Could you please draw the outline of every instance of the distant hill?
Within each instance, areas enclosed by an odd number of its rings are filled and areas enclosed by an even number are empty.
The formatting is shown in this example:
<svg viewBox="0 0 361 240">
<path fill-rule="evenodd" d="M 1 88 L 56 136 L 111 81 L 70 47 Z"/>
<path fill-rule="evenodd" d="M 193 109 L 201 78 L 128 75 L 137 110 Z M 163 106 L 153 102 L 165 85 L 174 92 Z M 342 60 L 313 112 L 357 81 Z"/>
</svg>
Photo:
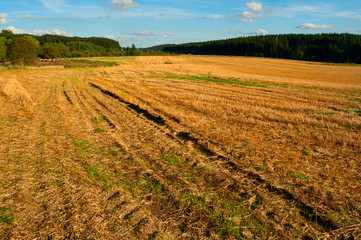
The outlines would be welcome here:
<svg viewBox="0 0 361 240">
<path fill-rule="evenodd" d="M 172 53 L 185 54 L 214 55 L 256 56 L 261 57 L 281 58 L 314 61 L 341 63 L 361 63 L 361 35 L 342 33 L 344 34 L 293 34 L 273 35 L 259 36 L 243 37 L 221 40 L 180 44 L 172 44 L 155 46 L 148 49 Z"/>
</svg>

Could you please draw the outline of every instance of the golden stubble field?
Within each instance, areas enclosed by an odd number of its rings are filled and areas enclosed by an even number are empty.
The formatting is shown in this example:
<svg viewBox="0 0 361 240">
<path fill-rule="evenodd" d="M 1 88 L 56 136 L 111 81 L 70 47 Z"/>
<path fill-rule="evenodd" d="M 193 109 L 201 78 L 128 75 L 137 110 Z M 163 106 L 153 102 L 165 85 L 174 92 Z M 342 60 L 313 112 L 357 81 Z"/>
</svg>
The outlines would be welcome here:
<svg viewBox="0 0 361 240">
<path fill-rule="evenodd" d="M 1 70 L 0 75 L 0 238 L 5 239 L 283 239 L 330 239 L 360 237 L 361 199 L 361 66 L 339 65 L 259 58 L 195 56 L 99 58 L 119 62 L 119 66 L 100 68 Z"/>
</svg>

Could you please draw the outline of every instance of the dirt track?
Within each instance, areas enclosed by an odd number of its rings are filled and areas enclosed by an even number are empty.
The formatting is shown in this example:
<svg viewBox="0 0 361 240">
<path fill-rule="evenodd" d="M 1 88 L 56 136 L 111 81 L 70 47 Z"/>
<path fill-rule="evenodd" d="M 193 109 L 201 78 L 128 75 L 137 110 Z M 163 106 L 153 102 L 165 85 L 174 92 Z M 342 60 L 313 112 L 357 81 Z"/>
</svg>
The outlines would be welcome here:
<svg viewBox="0 0 361 240">
<path fill-rule="evenodd" d="M 360 167 L 361 117 L 357 115 L 361 105 L 361 66 L 333 66 L 293 61 L 251 58 L 178 56 L 174 57 L 139 57 L 132 59 L 119 59 L 120 66 L 108 68 L 64 70 L 31 70 L 0 73 L 0 104 L 1 108 L 0 135 L 0 218 L 0 233 L 4 238 L 45 239 L 50 236 L 54 238 L 154 239 L 205 238 L 264 238 L 290 239 L 351 234 L 356 228 L 343 228 L 359 224 L 361 212 Z"/>
</svg>

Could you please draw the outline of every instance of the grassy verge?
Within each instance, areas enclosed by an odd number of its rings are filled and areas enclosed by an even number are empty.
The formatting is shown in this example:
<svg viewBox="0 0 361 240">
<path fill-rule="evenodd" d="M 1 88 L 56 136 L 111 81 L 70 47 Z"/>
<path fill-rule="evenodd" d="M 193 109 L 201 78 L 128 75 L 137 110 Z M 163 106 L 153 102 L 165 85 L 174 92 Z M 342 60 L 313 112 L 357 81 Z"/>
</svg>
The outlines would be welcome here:
<svg viewBox="0 0 361 240">
<path fill-rule="evenodd" d="M 182 75 L 169 75 L 165 76 L 148 76 L 148 78 L 156 78 L 171 79 L 192 80 L 197 80 L 209 82 L 225 84 L 232 85 L 240 85 L 258 87 L 266 87 L 270 85 L 270 84 L 253 81 L 242 81 L 239 79 L 231 77 L 229 78 L 223 78 L 211 76 L 202 76 Z"/>
<path fill-rule="evenodd" d="M 65 67 L 66 68 L 72 68 L 85 67 L 89 68 L 98 67 L 107 67 L 118 66 L 119 64 L 115 62 L 103 61 L 85 60 L 70 60 L 72 61 L 55 63 L 55 65 L 61 65 Z"/>
</svg>

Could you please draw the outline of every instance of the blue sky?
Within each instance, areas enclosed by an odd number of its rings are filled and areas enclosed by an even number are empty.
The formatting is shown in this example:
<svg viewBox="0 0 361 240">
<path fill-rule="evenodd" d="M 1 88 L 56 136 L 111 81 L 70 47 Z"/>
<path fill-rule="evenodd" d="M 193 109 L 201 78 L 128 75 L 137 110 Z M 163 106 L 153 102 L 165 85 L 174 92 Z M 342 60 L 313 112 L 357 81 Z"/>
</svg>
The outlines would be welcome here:
<svg viewBox="0 0 361 240">
<path fill-rule="evenodd" d="M 0 29 L 8 29 L 16 33 L 29 33 L 39 35 L 47 33 L 71 36 L 79 36 L 88 37 L 92 36 L 112 38 L 120 42 L 120 46 L 130 46 L 134 43 L 138 47 L 147 47 L 160 44 L 171 43 L 180 43 L 221 39 L 266 34 L 347 32 L 361 35 L 361 0 L 349 0 L 291 1 L 267 0 L 263 1 L 219 0 L 105 0 L 13 0 L 0 0 Z"/>
</svg>

